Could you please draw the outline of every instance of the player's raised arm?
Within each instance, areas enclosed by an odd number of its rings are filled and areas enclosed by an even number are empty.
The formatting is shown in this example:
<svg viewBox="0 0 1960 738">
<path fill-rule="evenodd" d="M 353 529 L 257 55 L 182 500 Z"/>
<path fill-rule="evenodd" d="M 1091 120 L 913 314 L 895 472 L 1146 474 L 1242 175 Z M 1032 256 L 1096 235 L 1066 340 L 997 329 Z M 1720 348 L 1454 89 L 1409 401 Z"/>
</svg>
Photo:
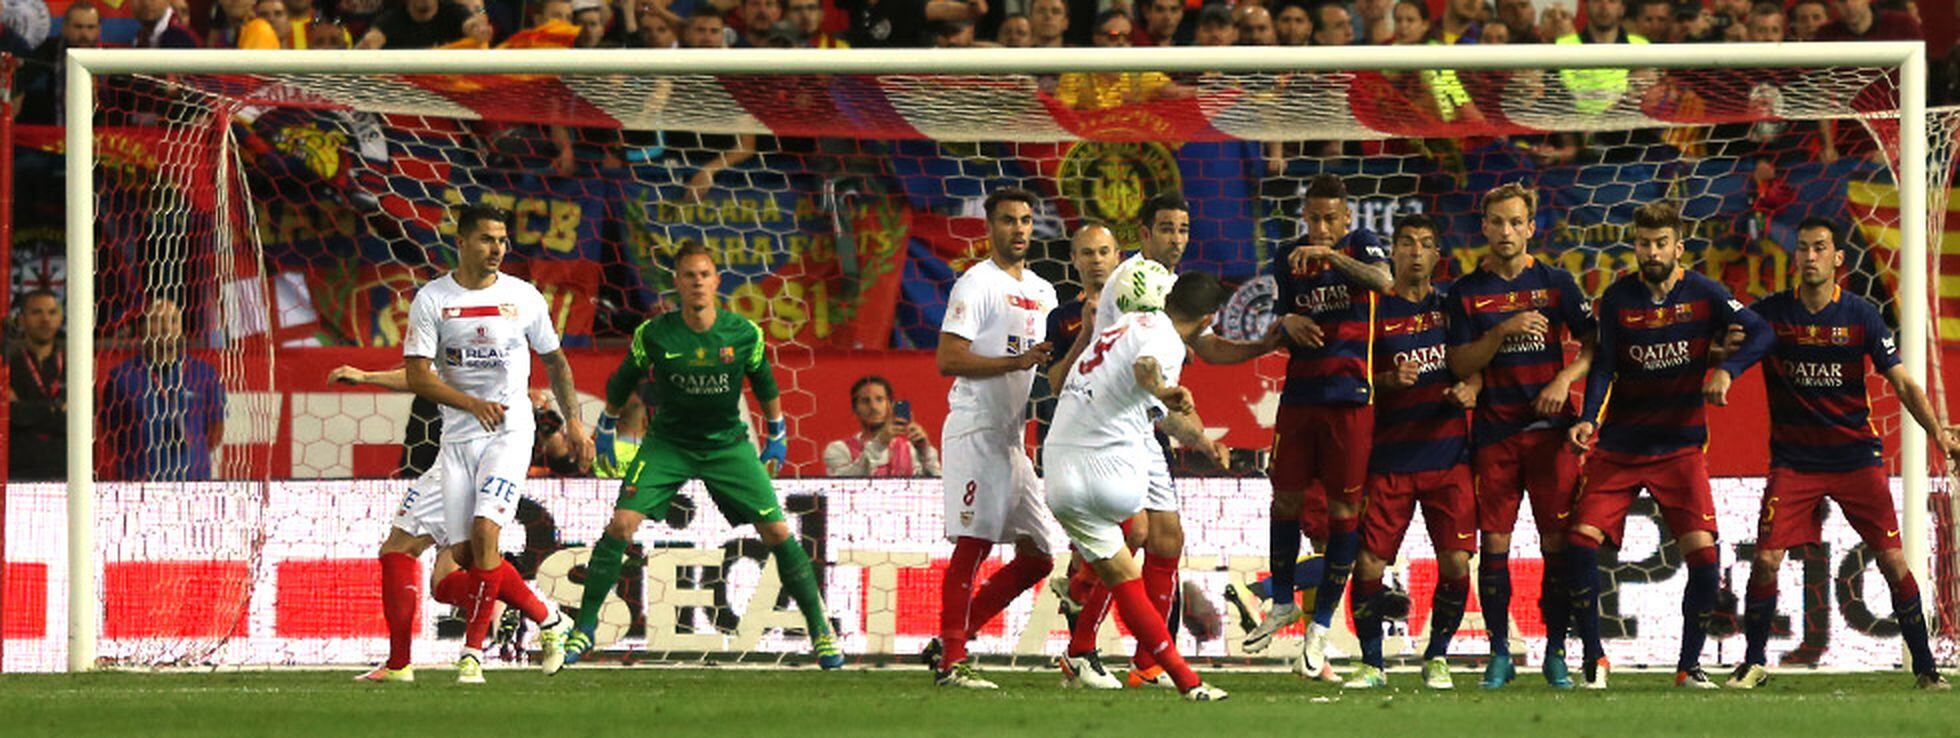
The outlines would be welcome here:
<svg viewBox="0 0 1960 738">
<path fill-rule="evenodd" d="M 1254 360 L 1280 348 L 1283 335 L 1281 325 L 1276 321 L 1258 341 L 1234 341 L 1210 332 L 1201 333 L 1193 338 L 1188 345 L 1199 358 L 1211 364 L 1236 364 Z"/>
<path fill-rule="evenodd" d="M 942 376 L 978 378 L 991 377 L 1028 369 L 1047 361 L 1051 353 L 1051 345 L 1045 342 L 1038 344 L 1019 354 L 999 357 L 983 357 L 971 350 L 971 340 L 952 333 L 942 332 L 936 354 L 936 364 Z"/>
<path fill-rule="evenodd" d="M 330 371 L 328 378 L 329 383 L 342 383 L 356 385 L 369 384 L 398 392 L 409 392 L 405 368 L 400 367 L 382 371 L 365 371 L 349 365 L 342 365 Z"/>
</svg>

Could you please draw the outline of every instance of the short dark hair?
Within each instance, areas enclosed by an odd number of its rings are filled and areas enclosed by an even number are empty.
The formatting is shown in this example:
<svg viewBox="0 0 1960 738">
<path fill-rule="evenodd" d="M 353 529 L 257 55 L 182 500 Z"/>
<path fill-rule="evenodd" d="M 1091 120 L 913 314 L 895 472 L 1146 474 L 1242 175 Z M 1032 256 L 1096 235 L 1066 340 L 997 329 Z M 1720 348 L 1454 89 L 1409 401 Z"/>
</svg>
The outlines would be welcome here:
<svg viewBox="0 0 1960 738">
<path fill-rule="evenodd" d="M 1180 275 L 1165 299 L 1165 313 L 1177 318 L 1194 319 L 1216 312 L 1229 298 L 1231 293 L 1217 277 L 1207 272 L 1192 270 Z"/>
<path fill-rule="evenodd" d="M 1100 12 L 1096 17 L 1091 26 L 1092 29 L 1099 29 L 1105 24 L 1116 18 L 1121 18 L 1125 20 L 1134 22 L 1129 13 L 1119 8 L 1114 8 Z"/>
<path fill-rule="evenodd" d="M 1674 4 L 1672 0 L 1630 0 L 1627 7 L 1635 12 L 1628 15 L 1638 15 L 1638 10 L 1650 5 L 1666 5 L 1670 11 L 1669 15 L 1671 19 Z"/>
<path fill-rule="evenodd" d="M 1231 10 L 1223 4 L 1208 3 L 1201 8 L 1197 22 L 1198 27 L 1218 27 L 1227 26 L 1236 27 Z"/>
<path fill-rule="evenodd" d="M 1398 0 L 1397 5 L 1411 5 L 1421 20 L 1427 21 L 1431 20 L 1431 12 L 1427 3 L 1422 0 Z M 1665 2 L 1669 0 L 1653 0 L 1659 2 Z"/>
<path fill-rule="evenodd" d="M 1683 221 L 1678 206 L 1668 200 L 1660 200 L 1639 206 L 1633 213 L 1633 224 L 1635 228 L 1648 229 L 1671 229 L 1678 240 L 1684 235 Z"/>
<path fill-rule="evenodd" d="M 1024 188 L 1008 186 L 996 189 L 988 195 L 984 202 L 984 213 L 990 219 L 996 212 L 997 207 L 1000 203 L 1010 201 L 1024 203 L 1033 211 L 1039 211 L 1038 198 L 1034 193 Z"/>
<path fill-rule="evenodd" d="M 1345 201 L 1348 196 L 1343 180 L 1332 174 L 1322 173 L 1315 175 L 1308 180 L 1303 195 L 1304 199 L 1333 199 Z"/>
<path fill-rule="evenodd" d="M 695 20 L 700 19 L 706 19 L 710 18 L 717 21 L 723 21 L 723 13 L 715 8 L 712 3 L 703 3 L 695 7 L 688 15 L 683 23 L 690 23 Z"/>
<path fill-rule="evenodd" d="M 870 385 L 878 385 L 884 388 L 889 398 L 895 394 L 892 384 L 886 379 L 877 375 L 867 375 L 856 380 L 851 387 L 849 395 L 854 402 L 858 392 Z"/>
<path fill-rule="evenodd" d="M 701 243 L 688 239 L 684 239 L 677 246 L 672 256 L 670 264 L 677 269 L 679 265 L 685 258 L 698 255 L 708 258 L 711 264 L 717 264 L 713 251 Z"/>
<path fill-rule="evenodd" d="M 100 8 L 91 2 L 75 2 L 68 7 L 61 16 L 66 20 L 76 13 L 86 11 L 101 14 Z"/>
<path fill-rule="evenodd" d="M 36 298 L 45 297 L 56 302 L 57 306 L 61 306 L 61 299 L 53 290 L 44 287 L 42 288 L 36 288 L 25 293 L 18 302 L 19 309 L 25 309 L 28 302 Z"/>
<path fill-rule="evenodd" d="M 1427 215 L 1418 213 L 1398 217 L 1394 225 L 1392 239 L 1399 239 L 1404 232 L 1411 230 L 1426 230 L 1440 238 L 1444 232 L 1437 221 Z"/>
<path fill-rule="evenodd" d="M 508 225 L 511 217 L 510 211 L 483 202 L 464 204 L 455 211 L 454 216 L 457 236 L 461 238 L 478 230 L 486 220 Z"/>
<path fill-rule="evenodd" d="M 1830 235 L 1833 248 L 1843 248 L 1843 230 L 1837 221 L 1823 216 L 1809 216 L 1802 219 L 1796 227 L 1796 232 L 1800 234 L 1804 231 L 1819 228 L 1826 230 Z"/>
<path fill-rule="evenodd" d="M 1159 192 L 1145 201 L 1140 212 L 1141 224 L 1146 230 L 1154 226 L 1155 217 L 1159 212 L 1170 211 L 1178 211 L 1189 212 L 1191 208 L 1188 202 L 1180 193 L 1173 191 Z"/>
</svg>

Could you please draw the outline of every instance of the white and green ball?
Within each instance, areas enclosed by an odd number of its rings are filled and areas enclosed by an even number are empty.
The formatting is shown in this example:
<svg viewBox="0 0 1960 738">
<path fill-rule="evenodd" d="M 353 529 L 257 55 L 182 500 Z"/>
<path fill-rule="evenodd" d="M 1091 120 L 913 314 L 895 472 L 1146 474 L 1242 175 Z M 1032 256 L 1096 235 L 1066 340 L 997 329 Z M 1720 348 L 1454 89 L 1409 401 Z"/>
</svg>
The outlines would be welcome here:
<svg viewBox="0 0 1960 738">
<path fill-rule="evenodd" d="M 1162 310 L 1166 297 L 1174 285 L 1177 278 L 1159 262 L 1147 259 L 1141 259 L 1131 263 L 1129 267 L 1116 276 L 1115 305 L 1124 313 Z"/>
</svg>

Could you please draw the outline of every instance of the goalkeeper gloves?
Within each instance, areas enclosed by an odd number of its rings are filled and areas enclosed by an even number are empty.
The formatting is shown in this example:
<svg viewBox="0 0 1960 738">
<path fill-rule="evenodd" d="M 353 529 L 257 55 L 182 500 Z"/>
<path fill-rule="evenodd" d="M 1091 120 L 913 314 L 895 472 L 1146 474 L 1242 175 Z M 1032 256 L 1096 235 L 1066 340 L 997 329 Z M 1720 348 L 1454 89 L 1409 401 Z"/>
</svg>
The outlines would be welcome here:
<svg viewBox="0 0 1960 738">
<path fill-rule="evenodd" d="M 602 411 L 597 420 L 594 439 L 595 445 L 595 470 L 602 476 L 616 476 L 619 464 L 615 456 L 615 446 L 618 417 Z"/>
<path fill-rule="evenodd" d="M 773 475 L 787 461 L 787 423 L 785 418 L 766 419 L 767 440 L 760 454 L 760 459 Z"/>
</svg>

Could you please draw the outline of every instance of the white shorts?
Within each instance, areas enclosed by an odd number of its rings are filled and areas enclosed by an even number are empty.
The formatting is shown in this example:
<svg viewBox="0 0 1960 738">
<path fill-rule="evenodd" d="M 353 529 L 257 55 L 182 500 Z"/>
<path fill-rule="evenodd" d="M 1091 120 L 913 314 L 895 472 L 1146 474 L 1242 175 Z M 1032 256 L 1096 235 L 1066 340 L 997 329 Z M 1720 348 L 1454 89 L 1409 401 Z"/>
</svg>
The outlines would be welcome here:
<svg viewBox="0 0 1960 738">
<path fill-rule="evenodd" d="M 409 486 L 394 526 L 412 535 L 429 535 L 442 547 L 468 540 L 473 518 L 482 517 L 505 527 L 513 522 L 530 464 L 534 436 L 530 433 L 508 433 L 442 444 L 436 464 Z"/>
<path fill-rule="evenodd" d="M 1045 450 L 1047 501 L 1058 521 L 1082 555 L 1092 561 L 1107 560 L 1126 548 L 1121 524 L 1144 508 L 1148 462 L 1137 459 L 1135 454 L 1120 451 L 1056 446 L 1051 444 Z"/>
<path fill-rule="evenodd" d="M 1041 495 L 1040 484 L 1019 435 L 1011 431 L 983 431 L 945 439 L 942 453 L 946 534 L 948 538 L 971 537 L 998 543 L 1009 543 L 1025 535 L 1046 551 L 1055 552 L 1064 546 L 1064 537 L 1056 527 Z"/>
<path fill-rule="evenodd" d="M 1141 508 L 1145 510 L 1175 513 L 1179 511 L 1178 497 L 1171 476 L 1163 447 L 1153 441 L 1148 447 L 1146 465 L 1148 487 Z"/>
</svg>

